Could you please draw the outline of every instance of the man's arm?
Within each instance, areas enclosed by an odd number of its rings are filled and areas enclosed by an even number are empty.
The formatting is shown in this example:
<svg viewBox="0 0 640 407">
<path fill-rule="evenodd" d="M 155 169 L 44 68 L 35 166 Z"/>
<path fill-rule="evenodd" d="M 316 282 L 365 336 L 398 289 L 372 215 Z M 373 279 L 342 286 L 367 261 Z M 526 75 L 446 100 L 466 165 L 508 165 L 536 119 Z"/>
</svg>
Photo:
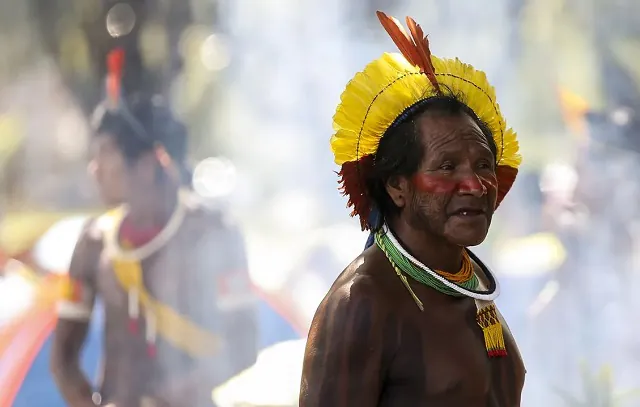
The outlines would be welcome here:
<svg viewBox="0 0 640 407">
<path fill-rule="evenodd" d="M 299 407 L 373 407 L 378 405 L 389 355 L 393 352 L 393 345 L 384 339 L 393 336 L 383 331 L 394 328 L 386 325 L 389 320 L 379 305 L 380 301 L 375 288 L 367 277 L 354 277 L 354 280 L 333 288 L 318 308 L 311 327 L 305 352 L 299 402 Z"/>
<path fill-rule="evenodd" d="M 89 382 L 80 369 L 79 362 L 80 351 L 85 340 L 88 328 L 88 322 L 75 321 L 60 319 L 55 329 L 51 361 L 51 371 L 55 381 L 64 399 L 70 407 L 85 407 L 96 406 L 92 401 L 93 390 Z"/>
<path fill-rule="evenodd" d="M 57 305 L 58 315 L 58 321 L 54 334 L 50 365 L 54 379 L 65 400 L 70 407 L 85 407 L 94 406 L 92 399 L 93 390 L 89 382 L 82 372 L 79 363 L 80 353 L 86 337 L 93 307 L 95 295 L 94 272 L 97 267 L 97 262 L 100 251 L 100 244 L 92 235 L 92 228 L 93 222 L 89 222 L 82 234 L 77 244 L 71 261 L 68 278 L 64 285 L 64 292 Z"/>
</svg>

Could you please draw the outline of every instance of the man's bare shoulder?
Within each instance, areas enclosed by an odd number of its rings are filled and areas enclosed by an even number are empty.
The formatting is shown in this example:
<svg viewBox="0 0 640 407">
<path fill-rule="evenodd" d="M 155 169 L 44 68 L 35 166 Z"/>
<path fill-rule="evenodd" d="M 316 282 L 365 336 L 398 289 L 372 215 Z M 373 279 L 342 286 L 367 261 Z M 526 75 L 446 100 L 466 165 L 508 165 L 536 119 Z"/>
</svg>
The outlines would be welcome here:
<svg viewBox="0 0 640 407">
<path fill-rule="evenodd" d="M 345 307 L 350 302 L 365 300 L 377 309 L 385 308 L 390 305 L 399 282 L 385 255 L 374 245 L 366 250 L 350 263 L 338 277 L 325 298 L 325 302 L 341 302 Z"/>
<path fill-rule="evenodd" d="M 185 194 L 184 203 L 186 210 L 186 217 L 191 229 L 196 235 L 200 234 L 223 233 L 235 233 L 239 230 L 237 224 L 227 212 L 222 209 L 211 205 L 194 194 Z"/>
<path fill-rule="evenodd" d="M 399 345 L 399 323 L 394 311 L 396 307 L 391 300 L 394 288 L 389 286 L 392 279 L 387 278 L 392 271 L 382 253 L 375 247 L 366 250 L 351 263 L 340 275 L 321 304 L 316 313 L 309 333 L 305 355 L 301 392 L 301 398 L 305 405 L 337 405 L 333 399 L 343 380 L 349 380 L 351 385 L 369 389 L 377 389 L 380 372 L 388 366 Z"/>
<path fill-rule="evenodd" d="M 101 242 L 103 238 L 104 234 L 105 224 L 105 215 L 99 215 L 87 218 L 80 233 L 79 237 L 79 241 Z"/>
<path fill-rule="evenodd" d="M 74 252 L 74 256 L 91 256 L 93 257 L 99 254 L 102 249 L 105 232 L 105 225 L 106 221 L 104 216 L 95 216 L 87 219 L 78 238 Z"/>
</svg>

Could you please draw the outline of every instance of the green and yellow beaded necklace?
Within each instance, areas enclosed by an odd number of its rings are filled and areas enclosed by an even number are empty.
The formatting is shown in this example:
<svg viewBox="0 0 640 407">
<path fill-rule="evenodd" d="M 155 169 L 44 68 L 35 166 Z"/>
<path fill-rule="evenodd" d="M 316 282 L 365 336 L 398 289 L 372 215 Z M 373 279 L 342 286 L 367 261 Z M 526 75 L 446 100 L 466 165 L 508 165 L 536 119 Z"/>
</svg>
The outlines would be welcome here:
<svg viewBox="0 0 640 407">
<path fill-rule="evenodd" d="M 411 287 L 407 277 L 447 295 L 459 297 L 470 297 L 475 299 L 478 308 L 477 317 L 477 323 L 483 330 L 486 348 L 489 356 L 494 357 L 506 356 L 506 349 L 500 320 L 493 300 L 499 295 L 499 287 L 496 280 L 488 269 L 483 268 L 490 282 L 489 291 L 480 291 L 481 284 L 476 274 L 468 250 L 463 250 L 463 263 L 460 272 L 453 274 L 440 271 L 435 271 L 424 265 L 407 252 L 397 240 L 386 224 L 375 236 L 375 242 L 385 255 L 393 267 L 396 273 L 413 298 L 420 310 L 424 312 L 424 306 Z M 481 263 L 474 255 L 474 260 Z"/>
</svg>

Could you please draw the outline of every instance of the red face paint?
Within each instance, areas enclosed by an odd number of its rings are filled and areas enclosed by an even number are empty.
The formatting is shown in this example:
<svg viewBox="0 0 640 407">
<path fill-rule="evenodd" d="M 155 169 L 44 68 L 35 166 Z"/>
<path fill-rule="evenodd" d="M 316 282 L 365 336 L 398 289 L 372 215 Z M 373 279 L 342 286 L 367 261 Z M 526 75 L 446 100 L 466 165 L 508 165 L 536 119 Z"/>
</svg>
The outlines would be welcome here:
<svg viewBox="0 0 640 407">
<path fill-rule="evenodd" d="M 492 175 L 487 175 L 479 176 L 480 180 L 484 186 L 488 189 L 498 189 L 498 181 L 495 175 L 491 174 Z"/>
<path fill-rule="evenodd" d="M 480 192 L 482 196 L 487 193 L 487 189 L 485 185 L 481 181 L 478 176 L 474 174 L 473 176 L 466 177 L 459 182 L 458 189 L 461 192 L 466 193 L 470 193 L 474 194 Z"/>
<path fill-rule="evenodd" d="M 452 179 L 438 175 L 427 174 L 423 173 L 417 173 L 413 178 L 414 185 L 418 191 L 433 194 L 449 194 L 455 192 L 457 188 L 457 183 Z"/>
<path fill-rule="evenodd" d="M 493 191 L 497 191 L 498 183 L 497 184 L 497 179 L 495 175 L 491 174 L 492 175 L 484 176 L 479 176 L 479 179 L 482 184 L 487 190 L 489 192 Z"/>
<path fill-rule="evenodd" d="M 485 176 L 479 177 L 481 182 L 486 189 L 487 193 L 491 199 L 492 196 L 494 200 L 492 207 L 495 209 L 497 202 L 497 196 L 498 184 L 496 176 L 493 174 Z"/>
<path fill-rule="evenodd" d="M 457 182 L 451 178 L 432 174 L 419 173 L 414 176 L 413 181 L 414 185 L 418 191 L 426 193 L 445 194 L 449 194 L 458 191 L 471 191 L 484 190 L 486 194 L 497 190 L 497 181 L 494 175 L 482 176 L 476 176 L 468 177 Z"/>
</svg>

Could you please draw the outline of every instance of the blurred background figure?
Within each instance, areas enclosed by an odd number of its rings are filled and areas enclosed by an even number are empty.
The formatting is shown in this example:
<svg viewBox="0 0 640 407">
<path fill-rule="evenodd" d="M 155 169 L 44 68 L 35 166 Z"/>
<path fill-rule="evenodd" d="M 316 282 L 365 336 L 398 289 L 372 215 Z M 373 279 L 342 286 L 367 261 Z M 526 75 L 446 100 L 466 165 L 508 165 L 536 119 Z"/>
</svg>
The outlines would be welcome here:
<svg viewBox="0 0 640 407">
<path fill-rule="evenodd" d="M 51 369 L 59 389 L 70 406 L 86 406 L 96 397 L 108 405 L 211 406 L 211 389 L 252 365 L 256 359 L 257 336 L 256 315 L 242 234 L 221 210 L 212 210 L 182 186 L 184 175 L 190 173 L 184 164 L 187 144 L 186 130 L 158 96 L 126 98 L 116 92 L 110 96 L 107 107 L 101 105 L 98 111 L 101 115 L 95 124 L 96 144 L 92 168 L 104 202 L 124 204 L 88 222 L 75 248 L 69 268 L 66 294 L 57 303 L 58 322 L 55 331 L 51 359 Z M 91 384 L 80 370 L 79 359 L 97 297 L 104 302 L 105 321 L 101 379 L 95 395 Z"/>
<path fill-rule="evenodd" d="M 635 0 L 498 0 L 486 3 L 467 0 L 319 1 L 183 0 L 33 0 L 0 3 L 2 61 L 0 67 L 0 188 L 2 268 L 0 275 L 0 406 L 55 406 L 42 400 L 59 400 L 45 363 L 52 325 L 53 275 L 63 274 L 85 218 L 103 212 L 101 200 L 85 171 L 90 143 L 89 115 L 103 97 L 106 53 L 119 45 L 129 56 L 122 84 L 128 91 L 162 95 L 190 131 L 191 188 L 212 206 L 227 209 L 245 230 L 250 274 L 260 300 L 261 353 L 256 365 L 215 390 L 219 406 L 294 406 L 299 384 L 303 343 L 312 313 L 340 269 L 361 250 L 366 239 L 355 220 L 345 222 L 346 201 L 333 191 L 337 184 L 328 144 L 333 110 L 345 82 L 365 63 L 393 46 L 377 27 L 376 8 L 398 16 L 413 15 L 434 39 L 435 55 L 456 56 L 486 70 L 512 126 L 518 129 L 524 160 L 518 180 L 502 206 L 489 237 L 477 253 L 498 275 L 505 289 L 498 301 L 519 343 L 528 371 L 523 406 L 604 406 L 614 402 L 623 407 L 640 405 L 640 329 L 635 321 L 640 310 L 640 228 L 638 210 L 640 146 L 640 3 Z M 95 378 L 100 342 L 86 346 L 84 365 L 89 378 Z M 98 336 L 103 322 L 98 311 L 89 330 Z"/>
</svg>

